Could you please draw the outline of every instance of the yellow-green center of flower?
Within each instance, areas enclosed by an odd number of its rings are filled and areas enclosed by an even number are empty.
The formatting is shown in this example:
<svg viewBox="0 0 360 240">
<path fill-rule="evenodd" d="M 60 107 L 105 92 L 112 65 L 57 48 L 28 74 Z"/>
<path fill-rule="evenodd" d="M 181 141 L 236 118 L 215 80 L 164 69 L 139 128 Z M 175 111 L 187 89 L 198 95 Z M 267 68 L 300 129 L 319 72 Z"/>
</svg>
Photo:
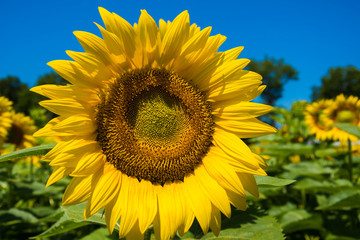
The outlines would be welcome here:
<svg viewBox="0 0 360 240">
<path fill-rule="evenodd" d="M 354 113 L 352 111 L 348 110 L 343 110 L 339 112 L 338 111 L 336 118 L 337 122 L 344 123 L 353 123 L 356 117 Z"/>
<path fill-rule="evenodd" d="M 98 106 L 96 116 L 98 136 L 97 140 L 100 144 L 108 162 L 112 163 L 117 169 L 131 177 L 136 177 L 139 181 L 144 179 L 150 181 L 154 184 L 163 184 L 176 181 L 183 180 L 186 175 L 191 174 L 211 147 L 214 124 L 209 104 L 205 99 L 202 93 L 184 79 L 172 72 L 160 69 L 143 69 L 132 71 L 123 75 L 108 87 L 108 91 L 101 96 L 101 102 Z"/>
<path fill-rule="evenodd" d="M 190 126 L 190 120 L 184 110 L 184 106 L 180 103 L 178 99 L 172 96 L 167 93 L 156 88 L 155 88 L 140 95 L 131 105 L 129 109 L 129 122 L 134 131 L 134 133 L 138 140 L 143 142 L 151 146 L 156 147 L 168 146 L 172 145 L 176 146 L 181 144 L 182 136 Z"/>
</svg>

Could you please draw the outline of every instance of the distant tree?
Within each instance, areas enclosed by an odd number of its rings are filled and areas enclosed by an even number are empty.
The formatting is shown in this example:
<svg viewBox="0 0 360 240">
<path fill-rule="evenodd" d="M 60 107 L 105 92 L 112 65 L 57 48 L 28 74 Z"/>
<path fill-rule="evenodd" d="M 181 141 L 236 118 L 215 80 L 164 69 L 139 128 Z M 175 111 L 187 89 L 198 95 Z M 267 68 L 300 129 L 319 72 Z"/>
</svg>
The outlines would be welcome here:
<svg viewBox="0 0 360 240">
<path fill-rule="evenodd" d="M 56 73 L 52 72 L 53 73 L 48 73 L 40 77 L 37 82 L 37 85 L 51 84 L 64 85 L 68 84 L 68 82 L 63 78 Z"/>
<path fill-rule="evenodd" d="M 263 102 L 272 106 L 274 106 L 277 100 L 282 97 L 283 88 L 286 83 L 291 80 L 298 80 L 298 72 L 290 65 L 284 63 L 284 59 L 277 60 L 273 58 L 266 58 L 262 61 L 251 61 L 248 66 L 249 70 L 259 73 L 263 78 L 263 83 L 267 86 L 261 96 Z"/>
<path fill-rule="evenodd" d="M 353 66 L 348 66 L 346 67 L 340 67 L 332 68 L 328 71 L 327 75 L 322 78 L 321 81 L 322 82 L 320 87 L 316 87 L 316 86 L 312 88 L 312 93 L 311 97 L 313 101 L 324 98 L 327 99 L 333 98 L 342 93 L 346 96 L 350 96 L 351 95 L 360 97 L 360 70 Z"/>
<path fill-rule="evenodd" d="M 18 78 L 14 76 L 8 76 L 8 77 L 1 79 L 0 80 L 0 95 L 6 97 L 13 102 L 13 106 L 16 112 L 22 112 L 26 114 L 29 114 L 29 110 L 35 103 L 29 91 L 27 84 L 21 83 L 19 79 L 20 78 Z"/>
<path fill-rule="evenodd" d="M 38 102 L 47 99 L 38 94 L 34 93 L 30 91 L 27 84 L 21 82 L 19 78 L 14 76 L 9 76 L 0 80 L 0 96 L 4 96 L 13 102 L 13 106 L 16 112 L 22 112 L 29 116 L 31 109 L 39 107 Z M 37 85 L 50 84 L 55 84 L 64 85 L 68 83 L 67 81 L 55 73 L 49 73 L 40 77 L 37 82 Z M 54 114 L 47 113 L 50 119 L 55 115 Z"/>
</svg>

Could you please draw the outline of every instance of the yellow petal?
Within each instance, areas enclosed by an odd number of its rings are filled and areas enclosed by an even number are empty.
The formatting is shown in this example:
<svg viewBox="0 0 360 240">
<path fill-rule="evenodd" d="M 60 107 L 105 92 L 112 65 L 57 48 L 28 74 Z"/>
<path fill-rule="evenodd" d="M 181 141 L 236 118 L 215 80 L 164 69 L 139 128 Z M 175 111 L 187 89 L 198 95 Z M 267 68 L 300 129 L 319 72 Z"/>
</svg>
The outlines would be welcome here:
<svg viewBox="0 0 360 240">
<path fill-rule="evenodd" d="M 139 197 L 138 192 L 138 184 L 139 186 L 138 180 L 132 177 L 128 177 L 128 176 L 123 174 L 121 188 L 119 196 L 120 201 L 119 205 L 126 206 L 122 208 L 121 214 L 121 218 L 119 228 L 119 238 L 125 237 L 137 221 L 138 217 L 138 201 Z"/>
<path fill-rule="evenodd" d="M 44 96 L 52 99 L 67 98 L 72 98 L 74 95 L 73 91 L 71 87 L 72 86 L 64 86 L 49 84 L 44 84 L 46 85 L 42 85 L 36 86 L 30 89 L 30 91 L 40 94 Z"/>
<path fill-rule="evenodd" d="M 113 231 L 115 226 L 117 223 L 120 217 L 122 207 L 125 207 L 120 205 L 119 190 L 118 192 L 114 197 L 105 207 L 105 219 L 108 230 L 110 233 L 111 235 Z"/>
<path fill-rule="evenodd" d="M 236 207 L 236 208 L 240 210 L 245 211 L 247 207 L 246 204 L 245 198 L 242 196 L 229 190 L 226 190 L 227 194 L 232 205 Z"/>
<path fill-rule="evenodd" d="M 74 168 L 62 167 L 55 167 L 47 182 L 46 187 L 50 186 L 51 185 L 57 181 L 67 176 L 71 173 Z"/>
<path fill-rule="evenodd" d="M 238 175 L 245 189 L 253 195 L 253 196 L 258 197 L 259 197 L 258 187 L 257 186 L 254 176 L 251 174 L 242 173 L 238 173 Z"/>
<path fill-rule="evenodd" d="M 220 232 L 221 228 L 221 215 L 219 210 L 214 206 L 212 206 L 212 211 L 211 215 L 210 228 L 216 237 L 217 236 L 218 236 Z"/>
<path fill-rule="evenodd" d="M 78 115 L 73 115 L 68 117 L 52 127 L 52 130 L 60 132 L 63 132 L 75 135 L 88 135 L 93 133 L 96 131 L 96 127 L 92 119 L 88 115 L 84 114 L 76 114 Z"/>
<path fill-rule="evenodd" d="M 140 231 L 138 222 L 137 221 L 126 236 L 126 240 L 143 240 L 144 238 L 144 233 L 143 233 Z"/>
<path fill-rule="evenodd" d="M 88 153 L 83 156 L 78 162 L 74 170 L 71 174 L 71 176 L 78 177 L 82 177 L 90 175 L 95 172 L 105 164 L 106 159 L 105 155 L 101 152 L 100 151 L 98 152 Z"/>
<path fill-rule="evenodd" d="M 98 82 L 93 79 L 78 63 L 72 61 L 64 60 L 57 60 L 46 63 L 57 73 L 62 77 L 68 81 L 73 84 L 79 85 L 88 88 L 96 88 L 101 86 L 103 82 Z"/>
<path fill-rule="evenodd" d="M 139 224 L 140 232 L 143 233 L 147 230 L 149 226 L 153 221 L 156 215 L 157 211 L 157 197 L 155 193 L 151 182 L 144 180 L 142 180 L 139 184 L 139 208 L 138 206 L 139 212 Z"/>
<path fill-rule="evenodd" d="M 162 46 L 161 50 L 162 58 L 162 62 L 165 63 L 169 62 L 170 60 L 171 59 L 178 55 L 178 53 L 181 49 L 182 44 L 186 41 L 187 37 L 188 37 L 190 24 L 189 15 L 187 11 L 184 11 L 176 17 L 172 23 L 167 27 L 164 37 L 162 41 Z"/>
<path fill-rule="evenodd" d="M 79 102 L 75 101 L 72 99 L 58 99 L 54 100 L 45 100 L 38 103 L 43 107 L 56 114 L 61 115 L 68 116 L 85 112 L 85 108 Z"/>
<path fill-rule="evenodd" d="M 178 218 L 179 220 L 179 212 L 182 209 L 178 209 L 179 204 L 177 199 L 175 199 L 172 183 L 168 184 L 165 184 L 159 192 L 158 195 L 159 212 L 160 222 L 160 239 L 169 239 L 172 235 L 177 230 L 179 223 Z"/>
<path fill-rule="evenodd" d="M 278 131 L 273 127 L 255 118 L 251 119 L 244 119 L 240 121 L 224 120 L 220 119 L 216 120 L 216 125 L 217 125 L 226 130 L 237 135 L 238 137 L 243 138 L 249 138 L 261 136 L 268 134 L 275 133 Z"/>
<path fill-rule="evenodd" d="M 103 39 L 93 34 L 87 32 L 79 31 L 75 31 L 74 34 L 84 49 L 87 53 L 91 53 L 93 55 L 102 63 L 106 66 L 113 66 L 113 62 L 110 56 Z"/>
<path fill-rule="evenodd" d="M 89 53 L 78 52 L 70 51 L 66 51 L 67 55 L 68 55 L 78 63 L 93 79 L 93 81 L 98 83 L 99 86 L 101 86 L 112 78 L 115 73 L 111 73 L 107 67 L 104 63 L 99 61 L 95 56 Z"/>
<path fill-rule="evenodd" d="M 239 178 L 234 170 L 228 165 L 224 162 L 222 164 L 222 160 L 218 158 L 213 155 L 209 156 L 207 156 L 203 159 L 203 163 L 208 173 L 223 187 L 236 193 L 245 197 L 246 196 L 245 191 L 243 187 Z"/>
<path fill-rule="evenodd" d="M 207 193 L 205 193 L 193 174 L 184 178 L 184 185 L 183 189 L 185 194 L 187 197 L 187 201 L 190 206 L 190 207 L 198 221 L 203 231 L 204 235 L 207 233 L 209 227 L 211 216 L 211 203 L 207 196 L 205 194 Z"/>
<path fill-rule="evenodd" d="M 226 131 L 216 128 L 213 136 L 216 147 L 217 146 L 225 153 L 231 157 L 237 159 L 245 164 L 249 166 L 250 165 L 253 169 L 257 169 L 260 168 L 257 160 L 253 155 L 251 151 L 245 143 L 239 138 L 235 135 Z"/>
<path fill-rule="evenodd" d="M 85 201 L 89 199 L 92 191 L 95 186 L 95 184 L 98 180 L 101 175 L 101 171 L 98 171 L 93 174 L 86 177 L 75 177 L 71 180 L 64 193 L 62 203 L 64 206 L 69 205 L 73 205 L 78 204 Z"/>
<path fill-rule="evenodd" d="M 88 211 L 87 216 L 91 216 L 109 203 L 118 193 L 121 181 L 120 171 L 114 168 L 112 164 L 107 164 L 104 169 L 104 173 L 99 179 L 93 191 L 90 199 L 88 203 L 90 206 L 89 213 Z"/>
<path fill-rule="evenodd" d="M 250 102 L 243 101 L 236 104 L 230 105 L 226 105 L 222 107 L 219 107 L 213 110 L 212 113 L 215 117 L 228 120 L 240 120 L 244 119 L 253 118 L 263 115 L 269 112 L 273 109 L 273 107 L 268 105 L 258 103 Z"/>
<path fill-rule="evenodd" d="M 230 218 L 231 214 L 231 210 L 227 195 L 226 194 L 225 190 L 212 178 L 210 176 L 206 170 L 203 166 L 199 166 L 199 167 L 195 169 L 195 177 L 199 184 L 203 189 L 205 193 L 215 207 L 216 206 L 226 217 Z"/>
</svg>

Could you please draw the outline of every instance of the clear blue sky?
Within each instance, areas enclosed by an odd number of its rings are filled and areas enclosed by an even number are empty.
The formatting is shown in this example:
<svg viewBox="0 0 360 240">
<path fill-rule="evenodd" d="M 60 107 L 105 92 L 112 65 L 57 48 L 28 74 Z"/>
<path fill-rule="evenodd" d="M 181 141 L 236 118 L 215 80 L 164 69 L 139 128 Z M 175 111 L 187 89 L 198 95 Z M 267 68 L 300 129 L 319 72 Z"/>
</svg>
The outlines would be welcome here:
<svg viewBox="0 0 360 240">
<path fill-rule="evenodd" d="M 120 1 L 70 0 L 58 1 L 2 1 L 0 19 L 0 79 L 10 75 L 16 76 L 31 87 L 35 84 L 39 76 L 52 71 L 45 63 L 57 59 L 69 59 L 64 50 L 83 51 L 72 32 L 76 30 L 81 30 L 90 32 L 100 35 L 99 31 L 93 22 L 102 23 L 97 7 L 101 6 L 121 16 L 132 24 L 137 22 L 141 9 L 146 9 L 158 23 L 159 18 L 166 20 L 171 20 L 184 10 L 188 10 L 190 14 L 190 20 L 203 28 L 209 26 L 213 27 L 212 34 L 222 34 L 227 36 L 227 40 L 220 49 L 224 50 L 238 46 L 246 46 L 240 57 L 261 60 L 266 56 L 279 59 L 283 58 L 299 72 L 299 81 L 288 82 L 283 93 L 283 98 L 278 101 L 277 105 L 289 107 L 294 100 L 310 100 L 311 86 L 320 85 L 320 80 L 331 67 L 353 65 L 360 69 L 360 0 L 294 1 L 213 1 Z"/>
</svg>

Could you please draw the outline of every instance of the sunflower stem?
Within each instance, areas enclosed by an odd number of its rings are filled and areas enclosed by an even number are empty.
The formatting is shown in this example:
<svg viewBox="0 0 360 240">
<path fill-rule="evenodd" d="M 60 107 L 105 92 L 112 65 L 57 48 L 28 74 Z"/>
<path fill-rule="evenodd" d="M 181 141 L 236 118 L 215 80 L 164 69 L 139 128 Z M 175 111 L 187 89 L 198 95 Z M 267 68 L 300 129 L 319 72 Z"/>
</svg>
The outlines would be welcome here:
<svg viewBox="0 0 360 240">
<path fill-rule="evenodd" d="M 353 182 L 352 167 L 352 144 L 350 139 L 348 139 L 348 164 L 349 180 L 351 182 Z"/>
</svg>

